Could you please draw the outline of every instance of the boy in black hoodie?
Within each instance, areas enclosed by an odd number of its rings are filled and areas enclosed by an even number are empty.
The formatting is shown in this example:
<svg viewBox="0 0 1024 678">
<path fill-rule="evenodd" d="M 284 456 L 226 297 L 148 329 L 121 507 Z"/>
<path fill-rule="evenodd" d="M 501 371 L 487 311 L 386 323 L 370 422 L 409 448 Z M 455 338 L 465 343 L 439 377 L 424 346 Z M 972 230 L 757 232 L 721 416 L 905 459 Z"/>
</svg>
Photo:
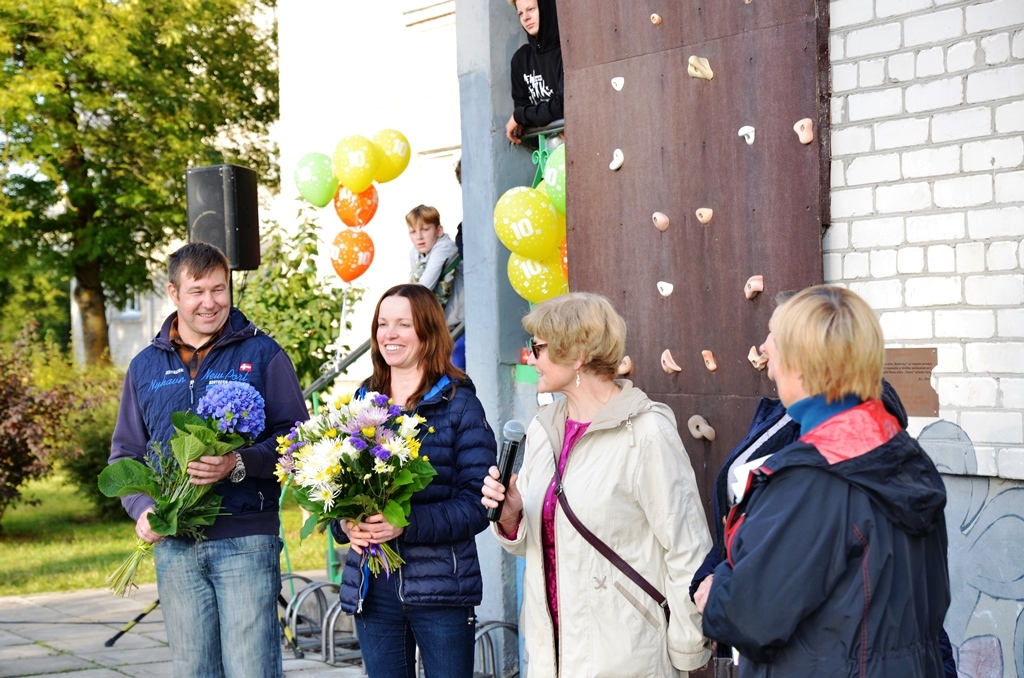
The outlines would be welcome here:
<svg viewBox="0 0 1024 678">
<path fill-rule="evenodd" d="M 521 23 L 528 36 L 528 43 L 517 50 L 511 61 L 511 85 L 514 110 L 506 126 L 506 135 L 511 143 L 521 144 L 522 127 L 542 127 L 563 117 L 563 70 L 555 0 L 509 0 L 510 5 L 516 8 Z"/>
</svg>

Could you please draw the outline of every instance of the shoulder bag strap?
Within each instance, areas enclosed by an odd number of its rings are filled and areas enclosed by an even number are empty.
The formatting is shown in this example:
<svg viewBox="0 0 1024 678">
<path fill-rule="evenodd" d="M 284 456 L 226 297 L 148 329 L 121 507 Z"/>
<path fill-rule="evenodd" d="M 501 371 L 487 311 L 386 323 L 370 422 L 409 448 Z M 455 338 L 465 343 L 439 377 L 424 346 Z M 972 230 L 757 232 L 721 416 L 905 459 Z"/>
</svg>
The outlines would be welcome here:
<svg viewBox="0 0 1024 678">
<path fill-rule="evenodd" d="M 571 509 L 564 494 L 562 480 L 556 463 L 555 470 L 556 486 L 555 491 L 559 504 L 573 527 L 602 555 L 624 574 L 654 599 L 657 604 L 664 610 L 667 623 L 670 618 L 670 610 L 666 598 L 652 584 L 633 568 L 612 549 L 586 527 L 582 523 Z"/>
</svg>

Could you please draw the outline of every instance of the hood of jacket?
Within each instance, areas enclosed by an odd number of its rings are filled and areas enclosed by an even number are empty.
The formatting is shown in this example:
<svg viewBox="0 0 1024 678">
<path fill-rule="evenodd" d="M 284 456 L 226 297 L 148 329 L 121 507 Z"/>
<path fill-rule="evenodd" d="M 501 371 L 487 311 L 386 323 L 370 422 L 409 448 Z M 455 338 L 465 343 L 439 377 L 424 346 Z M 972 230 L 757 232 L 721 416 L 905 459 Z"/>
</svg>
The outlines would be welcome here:
<svg viewBox="0 0 1024 678">
<path fill-rule="evenodd" d="M 885 515 L 907 533 L 914 535 L 923 535 L 937 528 L 946 503 L 945 488 L 937 470 L 904 430 L 894 439 L 858 464 L 857 460 L 837 465 L 836 474 L 866 493 Z"/>
<path fill-rule="evenodd" d="M 676 427 L 676 421 L 673 411 L 665 404 L 653 401 L 642 391 L 634 386 L 629 379 L 618 379 L 614 381 L 622 388 L 596 415 L 587 430 L 587 434 L 602 430 L 614 429 L 623 426 L 633 417 L 646 412 L 659 412 Z M 564 438 L 564 426 L 567 415 L 568 402 L 566 398 L 559 398 L 538 411 L 537 420 L 544 430 L 556 455 L 560 452 Z"/>
<path fill-rule="evenodd" d="M 537 0 L 540 22 L 540 26 L 537 37 L 527 34 L 529 44 L 533 50 L 539 53 L 547 52 L 560 47 L 560 37 L 556 4 L 556 0 Z"/>
<path fill-rule="evenodd" d="M 773 474 L 794 466 L 814 466 L 822 469 L 863 491 L 885 516 L 904 531 L 913 535 L 926 534 L 937 528 L 943 515 L 946 499 L 944 484 L 935 466 L 920 447 L 886 410 L 881 401 L 868 401 L 853 409 L 835 416 L 810 433 L 804 435 L 799 442 L 769 459 L 763 467 Z M 830 435 L 844 443 L 872 436 L 874 424 L 881 430 L 897 430 L 895 434 L 866 452 L 831 464 L 818 448 L 831 444 Z"/>
</svg>

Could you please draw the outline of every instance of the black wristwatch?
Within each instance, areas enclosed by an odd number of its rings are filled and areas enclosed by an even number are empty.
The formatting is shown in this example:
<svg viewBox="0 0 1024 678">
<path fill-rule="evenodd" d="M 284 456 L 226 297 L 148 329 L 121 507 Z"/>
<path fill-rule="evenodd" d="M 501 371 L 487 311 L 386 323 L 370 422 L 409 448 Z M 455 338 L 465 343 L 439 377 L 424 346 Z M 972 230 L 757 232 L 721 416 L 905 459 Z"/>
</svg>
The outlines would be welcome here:
<svg viewBox="0 0 1024 678">
<path fill-rule="evenodd" d="M 235 452 L 236 461 L 235 466 L 229 476 L 230 483 L 240 483 L 246 476 L 246 470 L 241 455 L 237 452 Z"/>
</svg>

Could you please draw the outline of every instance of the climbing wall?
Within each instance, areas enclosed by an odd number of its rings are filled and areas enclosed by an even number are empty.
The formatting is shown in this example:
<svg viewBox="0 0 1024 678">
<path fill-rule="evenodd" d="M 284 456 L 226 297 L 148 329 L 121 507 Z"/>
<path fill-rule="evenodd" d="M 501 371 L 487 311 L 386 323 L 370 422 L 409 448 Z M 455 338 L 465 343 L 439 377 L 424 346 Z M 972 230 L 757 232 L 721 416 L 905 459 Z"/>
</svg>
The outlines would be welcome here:
<svg viewBox="0 0 1024 678">
<path fill-rule="evenodd" d="M 566 93 L 567 220 L 570 287 L 575 291 L 597 291 L 610 297 L 629 324 L 627 351 L 633 363 L 632 379 L 651 396 L 672 406 L 695 468 L 708 514 L 715 475 L 723 460 L 745 434 L 758 399 L 775 393 L 772 383 L 748 361 L 748 350 L 764 340 L 775 293 L 822 282 L 821 236 L 828 217 L 829 162 L 828 6 L 827 0 L 716 0 L 712 2 L 653 0 L 592 0 L 559 5 Z M 691 437 L 686 424 L 693 414 L 703 416 L 716 435 L 713 441 Z M 751 276 L 762 275 L 764 292 L 748 300 L 744 287 Z M 710 351 L 718 368 L 710 371 L 701 352 Z M 663 368 L 665 350 L 679 369 Z M 809 143 L 793 129 L 797 128 L 814 133 Z"/>
</svg>

